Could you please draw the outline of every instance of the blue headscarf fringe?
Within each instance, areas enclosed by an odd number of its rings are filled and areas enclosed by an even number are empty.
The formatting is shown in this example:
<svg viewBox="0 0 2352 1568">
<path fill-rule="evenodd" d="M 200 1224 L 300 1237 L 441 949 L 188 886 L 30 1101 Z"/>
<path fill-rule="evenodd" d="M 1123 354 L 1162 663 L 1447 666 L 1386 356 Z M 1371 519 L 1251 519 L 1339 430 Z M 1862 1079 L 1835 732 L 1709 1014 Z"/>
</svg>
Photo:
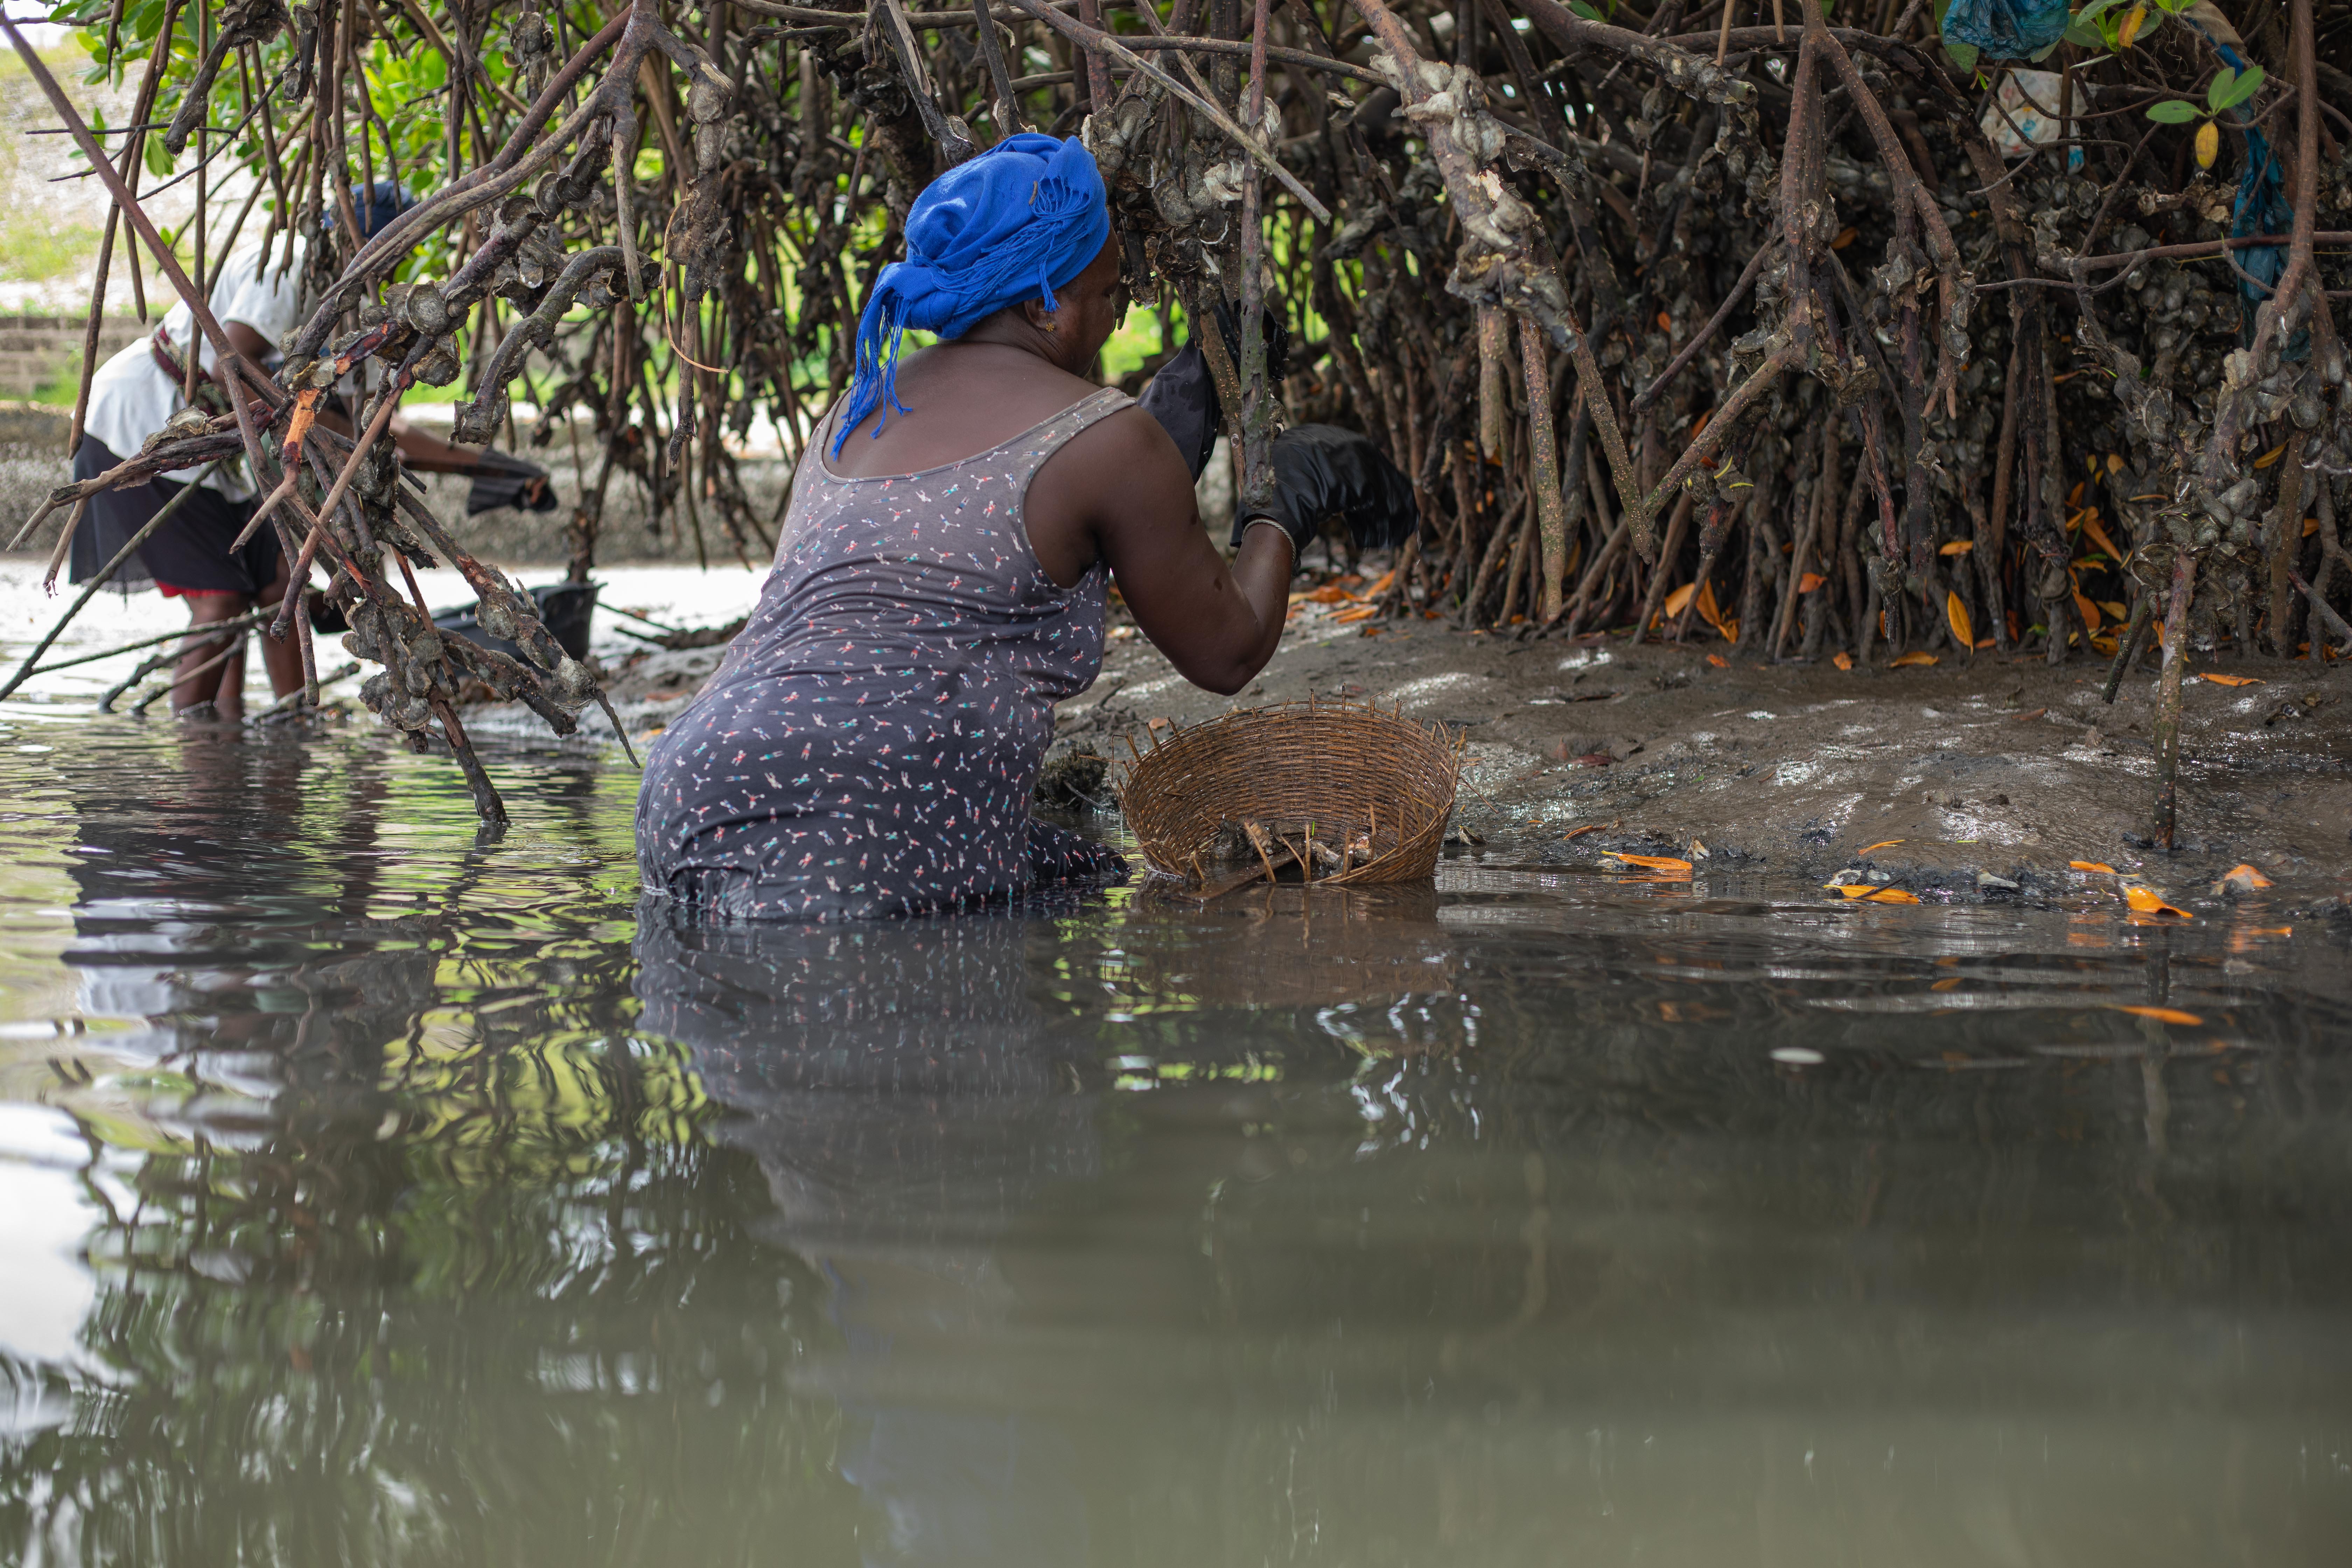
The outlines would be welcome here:
<svg viewBox="0 0 2352 1568">
<path fill-rule="evenodd" d="M 907 330 L 928 331 L 947 341 L 960 337 L 987 316 L 1026 299 L 1040 298 L 1048 311 L 1059 309 L 1055 282 L 1066 286 L 1099 252 L 1110 235 L 1107 195 L 1092 155 L 1080 142 L 1024 132 L 1005 139 L 932 182 L 912 205 L 907 226 L 907 258 L 885 268 L 864 304 L 857 331 L 855 374 L 830 451 L 837 457 L 848 432 L 879 409 L 876 437 L 891 413 L 910 414 L 896 392 L 896 373 Z"/>
</svg>

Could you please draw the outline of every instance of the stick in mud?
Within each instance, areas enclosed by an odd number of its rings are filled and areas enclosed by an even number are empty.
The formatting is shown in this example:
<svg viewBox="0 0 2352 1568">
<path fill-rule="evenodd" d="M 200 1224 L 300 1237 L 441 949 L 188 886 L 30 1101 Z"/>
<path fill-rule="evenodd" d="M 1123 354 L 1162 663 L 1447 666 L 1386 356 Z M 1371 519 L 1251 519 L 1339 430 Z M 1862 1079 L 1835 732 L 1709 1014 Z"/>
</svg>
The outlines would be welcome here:
<svg viewBox="0 0 2352 1568">
<path fill-rule="evenodd" d="M 2177 784 L 2182 696 L 2188 635 L 2188 616 L 2197 572 L 2196 560 L 2189 552 L 2176 552 L 2164 635 L 2164 656 L 2154 728 L 2157 771 L 2151 837 L 2158 848 L 2168 853 L 2173 849 L 2176 823 Z"/>
</svg>

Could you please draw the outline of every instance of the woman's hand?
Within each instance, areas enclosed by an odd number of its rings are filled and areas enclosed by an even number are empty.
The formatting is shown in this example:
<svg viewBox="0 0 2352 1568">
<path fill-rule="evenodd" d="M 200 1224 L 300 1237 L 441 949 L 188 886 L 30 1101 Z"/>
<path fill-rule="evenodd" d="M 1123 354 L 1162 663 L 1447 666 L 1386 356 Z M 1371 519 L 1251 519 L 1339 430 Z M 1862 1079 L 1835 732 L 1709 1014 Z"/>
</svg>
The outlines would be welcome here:
<svg viewBox="0 0 2352 1568">
<path fill-rule="evenodd" d="M 1304 425 L 1282 432 L 1272 444 L 1273 493 L 1265 506 L 1236 511 L 1234 542 L 1239 543 L 1249 522 L 1262 518 L 1279 524 L 1300 551 L 1318 535 L 1325 518 L 1340 516 L 1359 548 L 1389 548 L 1402 544 L 1418 528 L 1419 517 L 1410 481 L 1366 436 L 1330 426 Z"/>
</svg>

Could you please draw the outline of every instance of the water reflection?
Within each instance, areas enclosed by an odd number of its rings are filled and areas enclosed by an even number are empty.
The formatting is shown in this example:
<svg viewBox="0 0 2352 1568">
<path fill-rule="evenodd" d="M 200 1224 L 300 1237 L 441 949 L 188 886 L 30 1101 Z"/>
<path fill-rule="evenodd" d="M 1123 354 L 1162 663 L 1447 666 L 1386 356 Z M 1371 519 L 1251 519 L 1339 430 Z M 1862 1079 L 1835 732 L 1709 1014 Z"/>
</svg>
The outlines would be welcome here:
<svg viewBox="0 0 2352 1568">
<path fill-rule="evenodd" d="M 2044 911 L 1826 909 L 1761 881 L 1655 889 L 1454 864 L 1434 891 L 1262 889 L 1204 908 L 1121 893 L 967 919 L 767 931 L 637 919 L 626 777 L 513 759 L 516 830 L 482 847 L 447 771 L 358 740 L 279 746 L 125 724 L 0 761 L 0 1551 L 37 1563 L 1332 1563 L 1863 1561 L 1942 1564 L 2338 1562 L 2352 1532 L 2347 973 L 2341 937 L 2262 910 L 2188 931 L 2144 929 L 2090 909 Z"/>
</svg>

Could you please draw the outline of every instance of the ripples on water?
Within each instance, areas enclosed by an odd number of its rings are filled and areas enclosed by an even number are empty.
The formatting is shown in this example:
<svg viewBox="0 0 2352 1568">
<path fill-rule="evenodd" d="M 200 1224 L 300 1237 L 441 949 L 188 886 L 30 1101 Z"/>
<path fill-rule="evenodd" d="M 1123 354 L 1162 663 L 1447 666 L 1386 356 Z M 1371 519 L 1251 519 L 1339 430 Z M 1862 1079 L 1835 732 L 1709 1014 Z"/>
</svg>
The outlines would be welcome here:
<svg viewBox="0 0 2352 1568">
<path fill-rule="evenodd" d="M 126 722 L 0 729 L 0 1549 L 29 1563 L 1530 1564 L 2342 1563 L 2352 1541 L 2344 939 L 2261 909 L 2180 931 L 2075 911 L 1841 908 L 1738 883 L 1678 888 L 1450 865 L 1434 892 L 1241 895 L 1203 913 L 1115 893 L 1012 914 L 808 931 L 684 932 L 636 915 L 627 772 L 498 759 L 516 829 L 478 848 L 455 771 L 361 734 L 310 743 Z"/>
</svg>

